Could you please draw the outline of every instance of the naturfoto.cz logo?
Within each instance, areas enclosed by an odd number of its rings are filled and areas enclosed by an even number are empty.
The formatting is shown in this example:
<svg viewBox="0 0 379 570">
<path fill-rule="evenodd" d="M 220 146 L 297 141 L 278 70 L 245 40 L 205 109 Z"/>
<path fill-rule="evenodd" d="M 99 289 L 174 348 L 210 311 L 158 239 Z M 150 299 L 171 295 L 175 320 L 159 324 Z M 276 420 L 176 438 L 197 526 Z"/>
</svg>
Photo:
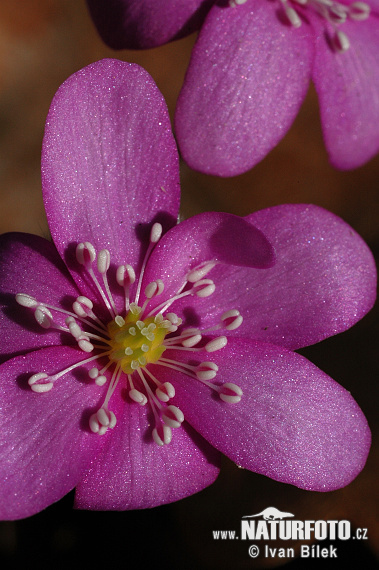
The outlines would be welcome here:
<svg viewBox="0 0 379 570">
<path fill-rule="evenodd" d="M 367 528 L 352 529 L 350 521 L 346 520 L 294 520 L 294 514 L 280 511 L 274 507 L 268 507 L 259 513 L 242 517 L 239 536 L 236 531 L 229 530 L 225 531 L 213 531 L 213 540 L 240 540 L 259 541 L 280 540 L 307 541 L 307 542 L 328 540 L 345 540 L 354 539 L 363 540 L 367 539 Z M 266 544 L 262 545 L 252 544 L 248 550 L 250 556 L 256 559 L 260 554 L 266 557 L 295 558 L 295 552 L 293 548 L 272 548 Z M 305 544 L 300 546 L 299 556 L 305 558 L 337 558 L 337 547 L 330 546 L 326 548 L 319 544 Z"/>
</svg>

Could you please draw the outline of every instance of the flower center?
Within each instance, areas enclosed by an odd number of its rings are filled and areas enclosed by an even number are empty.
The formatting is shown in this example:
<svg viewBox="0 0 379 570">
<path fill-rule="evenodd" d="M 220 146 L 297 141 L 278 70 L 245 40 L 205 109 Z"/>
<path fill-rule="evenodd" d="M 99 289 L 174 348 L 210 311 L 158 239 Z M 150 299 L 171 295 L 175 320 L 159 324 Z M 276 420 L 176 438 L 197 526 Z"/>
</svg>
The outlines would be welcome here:
<svg viewBox="0 0 379 570">
<path fill-rule="evenodd" d="M 143 367 L 150 363 L 155 363 L 159 360 L 166 348 L 163 344 L 164 339 L 168 332 L 168 328 L 158 316 L 140 320 L 139 316 L 142 310 L 140 306 L 134 305 L 129 311 L 125 318 L 118 316 L 108 324 L 109 342 L 111 349 L 109 356 L 110 360 L 119 364 L 122 370 L 127 374 L 131 374 L 140 367 Z"/>
<path fill-rule="evenodd" d="M 40 301 L 24 293 L 16 294 L 18 304 L 33 310 L 36 321 L 43 328 L 68 333 L 74 338 L 80 350 L 86 353 L 86 358 L 56 373 L 38 372 L 27 380 L 32 390 L 38 394 L 47 393 L 61 377 L 78 367 L 94 363 L 87 373 L 97 386 L 107 386 L 102 405 L 90 418 L 89 425 L 93 432 L 101 435 L 116 426 L 116 416 L 110 408 L 110 401 L 120 381 L 126 386 L 130 405 L 149 405 L 154 417 L 153 440 L 159 445 L 170 444 L 173 428 L 179 428 L 185 416 L 179 408 L 169 402 L 175 395 L 175 389 L 171 382 L 162 382 L 148 369 L 151 363 L 186 375 L 192 381 L 201 382 L 219 395 L 220 400 L 230 404 L 240 402 L 243 393 L 239 386 L 231 382 L 223 383 L 213 382 L 217 375 L 218 367 L 213 361 L 189 364 L 163 355 L 174 349 L 177 355 L 189 350 L 196 360 L 197 351 L 211 353 L 222 349 L 228 342 L 225 336 L 217 336 L 204 342 L 203 335 L 223 329 L 233 330 L 239 327 L 243 320 L 238 310 L 234 309 L 222 314 L 218 324 L 205 330 L 189 328 L 178 331 L 183 322 L 170 308 L 178 300 L 188 296 L 206 298 L 215 292 L 215 283 L 206 277 L 216 264 L 214 260 L 204 262 L 192 269 L 174 296 L 153 307 L 149 307 L 152 299 L 163 293 L 165 284 L 159 279 L 147 285 L 144 292 L 140 291 L 146 265 L 152 250 L 161 236 L 162 228 L 160 224 L 154 223 L 150 235 L 150 243 L 145 256 L 137 284 L 134 269 L 128 265 L 118 266 L 115 279 L 124 292 L 124 310 L 119 314 L 108 282 L 107 273 L 110 267 L 110 253 L 104 249 L 97 254 L 92 244 L 85 242 L 78 245 L 76 251 L 77 262 L 84 267 L 88 277 L 93 283 L 110 315 L 110 319 L 106 323 L 94 313 L 94 303 L 86 296 L 78 296 L 72 306 L 73 312 Z M 65 315 L 65 326 L 56 321 L 53 312 Z M 130 288 L 136 284 L 134 301 L 130 303 Z M 141 307 L 138 299 L 145 296 Z M 101 286 L 99 276 L 103 282 Z"/>
<path fill-rule="evenodd" d="M 281 3 L 282 10 L 287 21 L 291 26 L 297 28 L 302 25 L 302 17 L 305 13 L 306 9 L 309 9 L 323 19 L 330 27 L 332 31 L 331 39 L 331 47 L 336 51 L 343 52 L 350 48 L 350 41 L 346 33 L 339 27 L 348 20 L 357 21 L 366 20 L 370 15 L 371 8 L 367 3 L 359 0 L 347 5 L 341 3 L 333 0 L 277 0 Z M 234 7 L 245 4 L 248 0 L 229 0 L 229 6 Z"/>
</svg>

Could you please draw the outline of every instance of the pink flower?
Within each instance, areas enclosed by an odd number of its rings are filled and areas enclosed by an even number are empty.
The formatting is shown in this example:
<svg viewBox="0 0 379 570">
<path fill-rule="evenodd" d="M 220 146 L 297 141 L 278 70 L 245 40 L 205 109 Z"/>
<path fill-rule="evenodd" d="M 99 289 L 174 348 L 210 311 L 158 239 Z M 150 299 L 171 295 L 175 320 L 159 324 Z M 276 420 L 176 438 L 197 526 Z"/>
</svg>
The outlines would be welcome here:
<svg viewBox="0 0 379 570">
<path fill-rule="evenodd" d="M 218 474 L 220 451 L 245 468 L 303 488 L 324 491 L 347 485 L 364 466 L 370 444 L 370 432 L 364 416 L 350 394 L 303 357 L 292 351 L 349 328 L 371 308 L 375 297 L 375 270 L 371 253 L 360 237 L 342 220 L 318 207 L 302 205 L 277 206 L 243 218 L 223 213 L 204 213 L 176 225 L 179 202 L 178 157 L 165 104 L 150 76 L 138 66 L 108 59 L 91 65 L 69 78 L 56 93 L 47 119 L 42 158 L 42 176 L 45 204 L 54 243 L 26 233 L 1 235 L 0 276 L 2 334 L 0 468 L 0 510 L 2 519 L 15 519 L 35 514 L 76 487 L 77 508 L 118 510 L 149 507 L 183 498 L 211 484 Z"/>
<path fill-rule="evenodd" d="M 175 125 L 180 151 L 190 167 L 206 173 L 222 176 L 232 176 L 245 172 L 262 160 L 287 132 L 298 112 L 312 79 L 318 93 L 325 144 L 332 164 L 339 169 L 350 169 L 363 165 L 379 151 L 379 16 L 377 0 L 351 2 L 344 0 L 227 0 L 220 2 L 172 0 L 160 4 L 154 0 L 114 0 L 110 3 L 102 0 L 88 0 L 93 18 L 103 38 L 113 47 L 147 48 L 167 42 L 201 27 L 176 109 Z"/>
</svg>

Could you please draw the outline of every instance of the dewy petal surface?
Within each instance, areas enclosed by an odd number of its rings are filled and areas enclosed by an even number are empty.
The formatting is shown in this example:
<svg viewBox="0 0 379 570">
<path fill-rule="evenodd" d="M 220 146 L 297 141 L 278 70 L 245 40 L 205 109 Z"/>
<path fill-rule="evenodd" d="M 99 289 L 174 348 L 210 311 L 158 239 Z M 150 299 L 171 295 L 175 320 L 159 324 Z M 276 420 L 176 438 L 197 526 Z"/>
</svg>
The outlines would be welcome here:
<svg viewBox="0 0 379 570">
<path fill-rule="evenodd" d="M 365 315 L 373 306 L 376 296 L 376 268 L 372 254 L 365 242 L 352 228 L 337 216 L 317 206 L 297 204 L 288 204 L 265 209 L 248 216 L 248 220 L 265 234 L 274 248 L 277 262 L 270 269 L 224 268 L 215 267 L 209 275 L 215 281 L 216 291 L 208 298 L 197 302 L 196 311 L 203 327 L 215 324 L 221 313 L 232 308 L 240 311 L 244 319 L 240 328 L 232 335 L 245 336 L 294 349 L 310 345 L 348 329 Z M 179 301 L 173 307 L 180 317 L 186 303 Z"/>
<path fill-rule="evenodd" d="M 257 343 L 244 339 L 229 339 L 228 345 L 221 351 L 213 354 L 212 359 L 220 367 L 216 379 L 221 382 L 235 382 L 243 391 L 242 400 L 236 404 L 224 403 L 207 388 L 199 383 L 195 386 L 187 377 L 179 373 L 175 374 L 175 404 L 181 408 L 188 422 L 209 442 L 240 466 L 282 482 L 289 483 L 307 490 L 328 491 L 343 487 L 353 480 L 364 467 L 371 441 L 370 431 L 366 419 L 351 394 L 303 357 L 285 349 L 264 343 Z M 195 355 L 199 361 L 206 358 L 206 352 Z M 172 376 L 171 372 L 162 371 L 161 378 Z"/>
<path fill-rule="evenodd" d="M 32 309 L 28 309 L 17 304 L 14 296 L 18 293 L 24 293 L 35 297 L 38 301 L 57 306 L 62 306 L 68 310 L 72 310 L 70 306 L 79 293 L 57 251 L 54 244 L 41 237 L 29 234 L 17 233 L 8 233 L 0 236 L 0 303 L 1 349 L 0 362 L 17 354 L 50 345 L 56 345 L 61 343 L 60 335 L 55 331 L 48 331 L 37 324 Z M 64 318 L 54 315 L 59 323 L 64 325 Z"/>
<path fill-rule="evenodd" d="M 125 49 L 152 48 L 186 35 L 196 30 L 202 22 L 207 12 L 216 0 L 166 0 L 162 3 L 155 0 L 87 0 L 90 13 L 100 35 L 106 44 L 115 49 Z"/>
<path fill-rule="evenodd" d="M 83 359 L 82 353 L 74 349 L 59 347 L 50 347 L 15 358 L 1 365 L 0 372 L 2 387 L 0 394 L 1 433 L 0 438 L 0 476 L 2 482 L 0 488 L 0 516 L 2 520 L 12 520 L 32 515 L 58 500 L 74 488 L 82 477 L 91 459 L 97 455 L 106 439 L 94 437 L 87 427 L 88 423 L 87 412 L 99 403 L 100 390 L 91 385 L 87 385 L 82 378 L 69 374 L 59 379 L 51 391 L 45 394 L 36 394 L 30 390 L 27 381 L 33 372 L 55 372 Z"/>
<path fill-rule="evenodd" d="M 60 88 L 54 98 L 47 118 L 42 157 L 42 175 L 45 205 L 51 232 L 58 250 L 64 259 L 67 247 L 81 241 L 90 241 L 97 250 L 107 247 L 114 263 L 129 263 L 136 269 L 141 260 L 141 241 L 147 240 L 152 221 L 160 221 L 165 229 L 176 223 L 180 195 L 177 151 L 166 106 L 162 96 L 149 74 L 137 65 L 114 60 L 101 60 L 81 70 L 69 78 Z"/>
<path fill-rule="evenodd" d="M 232 176 L 247 171 L 262 159 L 282 138 L 292 123 L 308 89 L 313 49 L 312 31 L 305 22 L 300 30 L 278 23 L 277 4 L 262 0 L 255 0 L 233 8 L 224 5 L 214 6 L 208 15 L 192 53 L 191 60 L 177 106 L 175 121 L 175 126 L 179 147 L 184 158 L 191 168 L 207 173 L 222 176 Z"/>
<path fill-rule="evenodd" d="M 379 44 L 379 13 L 377 7 L 374 13 L 365 21 L 354 22 L 347 20 L 342 29 L 349 39 L 350 45 L 347 51 L 340 53 L 331 50 L 321 30 L 317 36 L 316 53 L 312 77 L 318 94 L 325 143 L 332 163 L 335 167 L 342 169 L 351 169 L 362 165 L 375 155 L 379 149 L 379 66 L 378 62 Z M 315 19 L 314 26 L 320 26 L 319 22 Z"/>
<path fill-rule="evenodd" d="M 98 458 L 93 463 L 91 468 L 77 487 L 75 504 L 76 508 L 96 510 L 121 510 L 147 508 L 178 500 L 197 492 L 214 482 L 218 474 L 219 453 L 211 447 L 188 425 L 175 430 L 170 444 L 160 447 L 151 439 L 151 420 L 147 409 L 137 404 L 128 404 L 123 401 L 123 408 L 118 411 L 113 407 L 118 419 L 111 438 Z"/>
</svg>

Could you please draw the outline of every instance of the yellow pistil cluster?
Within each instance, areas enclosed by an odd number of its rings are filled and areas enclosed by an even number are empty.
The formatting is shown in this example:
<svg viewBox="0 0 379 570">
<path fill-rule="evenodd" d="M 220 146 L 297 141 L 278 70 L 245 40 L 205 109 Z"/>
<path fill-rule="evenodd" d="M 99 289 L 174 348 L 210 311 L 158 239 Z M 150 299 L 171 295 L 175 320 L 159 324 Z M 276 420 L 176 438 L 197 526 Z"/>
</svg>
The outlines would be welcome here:
<svg viewBox="0 0 379 570">
<path fill-rule="evenodd" d="M 169 331 L 166 322 L 160 314 L 154 317 L 149 317 L 142 321 L 138 318 L 142 309 L 136 305 L 131 304 L 129 311 L 125 317 L 118 316 L 108 324 L 109 342 L 111 349 L 109 356 L 110 360 L 119 364 L 122 370 L 127 374 L 131 374 L 139 368 L 151 363 L 157 362 L 166 349 L 164 345 L 162 344 L 166 335 Z"/>
</svg>

